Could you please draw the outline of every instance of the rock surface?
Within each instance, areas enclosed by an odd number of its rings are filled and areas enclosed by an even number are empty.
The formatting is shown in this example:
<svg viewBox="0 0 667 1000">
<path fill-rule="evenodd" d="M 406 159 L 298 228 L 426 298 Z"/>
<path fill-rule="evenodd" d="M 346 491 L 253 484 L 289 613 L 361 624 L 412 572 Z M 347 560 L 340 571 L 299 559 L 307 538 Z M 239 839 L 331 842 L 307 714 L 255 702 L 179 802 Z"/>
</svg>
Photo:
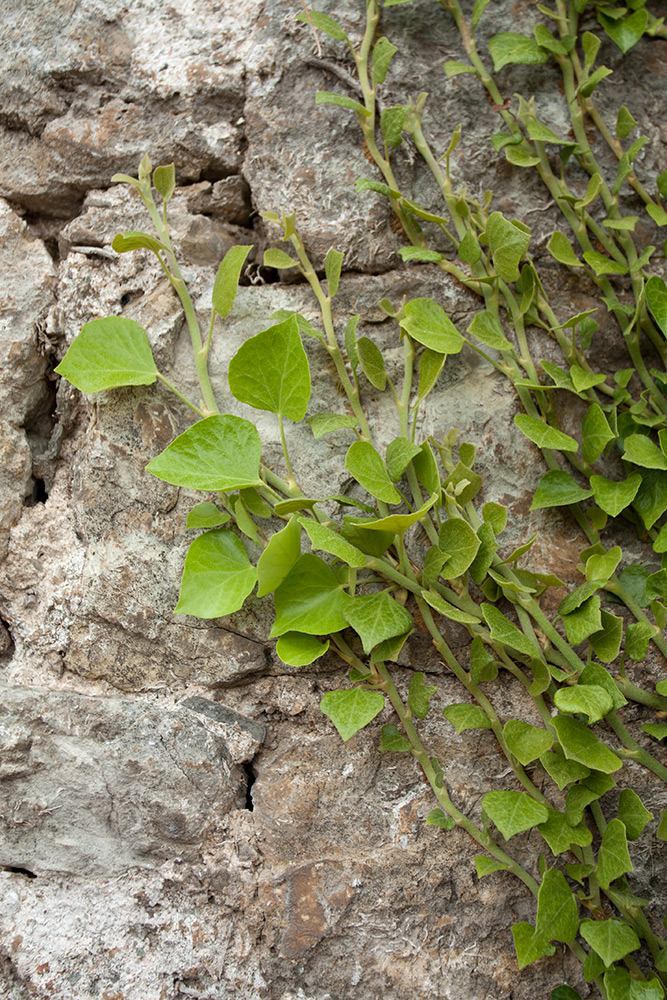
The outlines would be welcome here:
<svg viewBox="0 0 667 1000">
<path fill-rule="evenodd" d="M 316 90 L 336 90 L 356 98 L 344 47 L 322 35 L 322 54 L 285 0 L 138 0 L 7 3 L 0 12 L 0 432 L 0 681 L 0 998 L 66 1000 L 427 1000 L 534 1000 L 565 980 L 587 993 L 576 962 L 564 948 L 518 975 L 509 924 L 533 917 L 530 894 L 503 872 L 478 882 L 472 860 L 478 848 L 462 834 L 423 825 L 432 803 L 413 761 L 379 754 L 377 723 L 343 746 L 318 707 L 322 694 L 346 682 L 333 655 L 307 668 L 288 668 L 275 656 L 266 601 L 257 599 L 226 621 L 201 621 L 173 614 L 187 544 L 186 516 L 200 497 L 153 478 L 143 468 L 191 419 L 189 410 L 159 385 L 82 397 L 52 371 L 83 324 L 103 314 L 129 316 L 147 328 L 158 367 L 188 396 L 197 398 L 188 336 L 176 298 L 153 256 L 112 252 L 114 234 L 147 225 L 141 200 L 110 178 L 118 171 L 135 174 L 141 155 L 176 164 L 177 187 L 169 215 L 199 315 L 206 324 L 217 263 L 234 243 L 255 246 L 232 314 L 213 340 L 211 370 L 221 406 L 258 424 L 268 465 L 282 467 L 278 426 L 230 397 L 225 374 L 231 355 L 279 309 L 296 309 L 315 322 L 314 302 L 304 286 L 263 266 L 262 253 L 277 237 L 259 211 L 293 209 L 309 252 L 321 267 L 331 244 L 346 252 L 338 315 L 360 314 L 359 330 L 384 348 L 391 376 L 402 360 L 396 327 L 377 306 L 380 298 L 434 296 L 464 330 L 477 302 L 432 265 L 401 265 L 385 200 L 371 192 L 356 196 L 353 181 L 374 171 L 363 155 L 353 113 L 313 102 Z M 404 40 L 381 98 L 387 106 L 428 88 L 426 126 L 440 155 L 459 121 L 465 128 L 451 168 L 477 197 L 493 187 L 498 207 L 533 226 L 534 257 L 563 318 L 591 306 L 590 287 L 563 275 L 544 249 L 557 218 L 537 183 L 488 152 L 499 119 L 467 76 L 446 80 L 439 65 L 459 55 L 458 42 L 438 6 L 414 3 L 385 10 L 385 31 Z M 582 540 L 564 516 L 527 510 L 542 470 L 532 446 L 512 426 L 518 403 L 505 380 L 472 351 L 449 358 L 439 389 L 423 414 L 423 432 L 441 437 L 453 427 L 478 446 L 485 494 L 510 506 L 507 551 L 540 528 L 531 566 L 575 583 Z M 425 735 L 444 761 L 454 800 L 474 812 L 501 765 L 492 736 L 484 732 L 455 737 L 427 719 Z M 307 427 L 289 426 L 286 434 L 306 493 L 325 480 L 348 492 L 345 434 L 315 442 Z M 545 119 L 557 129 L 565 120 L 553 67 L 507 67 L 503 91 L 534 93 Z M 656 39 L 632 49 L 600 104 L 607 114 L 645 74 L 664 75 L 666 42 Z M 425 634 L 415 632 L 401 658 L 407 668 L 425 669 L 441 709 L 462 697 Z M 653 89 L 632 112 L 654 142 L 641 153 L 643 173 L 653 179 L 665 154 L 664 93 Z M 311 338 L 305 343 L 315 377 L 312 412 L 341 408 L 323 348 Z M 534 10 L 522 3 L 490 5 L 478 36 L 531 26 Z M 427 206 L 437 198 L 409 146 L 398 156 L 399 179 Z M 323 0 L 315 6 L 337 16 L 355 39 L 364 19 L 364 0 Z M 654 899 L 665 865 L 644 855 L 639 890 Z M 383 401 L 368 392 L 366 403 L 381 442 L 392 436 Z M 467 631 L 451 622 L 447 641 L 466 660 Z M 509 681 L 498 695 L 506 713 L 522 695 Z M 550 340 L 533 330 L 537 357 L 551 357 Z M 618 56 L 606 41 L 601 59 L 614 66 Z"/>
</svg>

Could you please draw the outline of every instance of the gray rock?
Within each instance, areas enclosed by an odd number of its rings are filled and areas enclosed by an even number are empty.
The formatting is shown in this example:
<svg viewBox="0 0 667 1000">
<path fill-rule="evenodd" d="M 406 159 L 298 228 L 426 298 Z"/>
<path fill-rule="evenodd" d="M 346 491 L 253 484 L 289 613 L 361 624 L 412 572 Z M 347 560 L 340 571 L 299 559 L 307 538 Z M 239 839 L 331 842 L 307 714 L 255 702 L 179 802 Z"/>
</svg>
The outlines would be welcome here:
<svg viewBox="0 0 667 1000">
<path fill-rule="evenodd" d="M 168 859 L 197 859 L 210 827 L 244 802 L 244 774 L 233 766 L 223 738 L 211 734 L 192 713 L 159 711 L 149 705 L 112 698 L 92 698 L 72 691 L 64 692 L 3 686 L 0 701 L 0 741 L 3 749 L 0 770 L 1 816 L 0 865 L 24 868 L 38 875 L 60 871 L 88 877 L 110 877 L 137 866 L 153 867 Z"/>
</svg>

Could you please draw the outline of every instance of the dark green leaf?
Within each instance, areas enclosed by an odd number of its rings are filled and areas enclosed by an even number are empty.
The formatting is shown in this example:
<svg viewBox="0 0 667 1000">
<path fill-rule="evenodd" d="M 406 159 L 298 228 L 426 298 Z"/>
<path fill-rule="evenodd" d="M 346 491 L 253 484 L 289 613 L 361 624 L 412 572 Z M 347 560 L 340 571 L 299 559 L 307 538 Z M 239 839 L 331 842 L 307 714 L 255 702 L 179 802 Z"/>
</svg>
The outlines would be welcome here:
<svg viewBox="0 0 667 1000">
<path fill-rule="evenodd" d="M 472 563 L 480 546 L 480 540 L 468 523 L 461 518 L 450 517 L 441 527 L 439 535 L 439 546 L 449 557 L 442 570 L 443 577 L 449 580 L 454 579 L 462 575 Z"/>
<path fill-rule="evenodd" d="M 494 641 L 498 641 L 523 654 L 531 657 L 540 656 L 540 650 L 511 622 L 505 617 L 499 609 L 490 604 L 483 604 L 480 608 L 490 630 L 491 636 Z"/>
<path fill-rule="evenodd" d="M 662 514 L 667 510 L 667 473 L 661 470 L 646 470 L 641 473 L 641 484 L 634 499 L 633 506 L 640 516 L 647 530 L 651 528 Z"/>
<path fill-rule="evenodd" d="M 385 36 L 381 36 L 378 40 L 373 49 L 372 60 L 372 76 L 374 85 L 384 83 L 386 77 L 390 62 L 397 49 Z"/>
<path fill-rule="evenodd" d="M 429 394 L 437 382 L 445 362 L 445 356 L 439 352 L 429 349 L 425 349 L 420 357 L 419 368 L 419 380 L 418 384 L 417 397 L 413 404 L 413 412 Z"/>
<path fill-rule="evenodd" d="M 382 728 L 382 734 L 380 748 L 381 751 L 392 752 L 405 752 L 411 749 L 410 741 L 402 735 L 395 725 L 384 725 Z"/>
<path fill-rule="evenodd" d="M 657 324 L 665 337 L 667 337 L 667 286 L 662 278 L 655 276 L 651 276 L 646 284 L 646 302 Z"/>
<path fill-rule="evenodd" d="M 455 820 L 444 813 L 442 809 L 437 808 L 431 811 L 427 817 L 426 822 L 426 826 L 437 826 L 446 830 L 450 830 L 454 828 L 456 824 Z"/>
<path fill-rule="evenodd" d="M 511 926 L 519 970 L 545 956 L 552 956 L 555 952 L 555 947 L 549 944 L 547 939 L 537 934 L 531 924 L 527 922 L 517 922 Z"/>
<path fill-rule="evenodd" d="M 607 444 L 615 438 L 603 410 L 598 403 L 593 403 L 587 411 L 582 424 L 582 456 L 584 460 L 590 463 L 594 462 L 602 453 Z"/>
<path fill-rule="evenodd" d="M 590 774 L 590 769 L 584 765 L 575 761 L 566 759 L 559 746 L 556 750 L 545 753 L 540 757 L 540 761 L 547 772 L 558 786 L 561 791 L 568 785 Z"/>
<path fill-rule="evenodd" d="M 550 848 L 554 857 L 569 850 L 571 845 L 588 846 L 592 841 L 592 834 L 584 823 L 571 827 L 563 813 L 548 809 L 549 815 L 546 823 L 539 824 L 538 829 Z"/>
<path fill-rule="evenodd" d="M 598 14 L 598 20 L 605 32 L 620 49 L 624 53 L 634 46 L 643 35 L 648 23 L 648 13 L 644 10 L 639 10 L 628 16 L 616 20 L 607 16 L 600 10 Z"/>
<path fill-rule="evenodd" d="M 647 654 L 650 639 L 654 636 L 654 628 L 647 622 L 637 622 L 627 626 L 625 641 L 625 652 L 628 657 L 636 662 L 640 662 L 644 660 Z"/>
<path fill-rule="evenodd" d="M 473 683 L 478 684 L 485 681 L 493 681 L 497 675 L 498 671 L 493 655 L 486 648 L 480 636 L 475 636 L 471 644 L 470 651 L 470 675 Z"/>
<path fill-rule="evenodd" d="M 288 574 L 301 555 L 300 545 L 301 531 L 301 526 L 297 517 L 292 517 L 284 528 L 272 535 L 267 546 L 262 553 L 257 563 L 258 581 L 258 596 L 262 597 L 276 589 Z"/>
<path fill-rule="evenodd" d="M 380 125 L 383 137 L 388 146 L 393 148 L 399 146 L 402 140 L 402 133 L 406 123 L 407 117 L 407 108 L 402 105 L 392 107 L 384 108 L 381 113 Z"/>
<path fill-rule="evenodd" d="M 487 222 L 486 233 L 496 272 L 500 278 L 506 281 L 516 281 L 519 276 L 519 264 L 527 252 L 530 241 L 530 235 L 505 218 L 500 212 L 493 212 Z"/>
<path fill-rule="evenodd" d="M 568 943 L 575 939 L 578 928 L 578 907 L 574 896 L 562 872 L 550 868 L 543 876 L 538 895 L 536 934 L 544 936 L 547 940 Z"/>
</svg>

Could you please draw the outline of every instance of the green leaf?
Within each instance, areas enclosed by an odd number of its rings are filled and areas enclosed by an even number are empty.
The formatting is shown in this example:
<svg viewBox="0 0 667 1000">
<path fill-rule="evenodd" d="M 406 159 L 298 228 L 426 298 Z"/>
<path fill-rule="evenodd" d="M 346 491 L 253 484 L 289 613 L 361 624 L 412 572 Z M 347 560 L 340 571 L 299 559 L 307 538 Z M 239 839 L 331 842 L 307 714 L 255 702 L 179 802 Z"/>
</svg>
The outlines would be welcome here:
<svg viewBox="0 0 667 1000">
<path fill-rule="evenodd" d="M 474 74 L 475 70 L 472 65 L 453 60 L 448 60 L 443 65 L 443 67 L 447 80 L 462 74 Z"/>
<path fill-rule="evenodd" d="M 655 276 L 651 276 L 646 283 L 646 302 L 657 324 L 665 337 L 667 337 L 667 286 L 662 278 Z"/>
<path fill-rule="evenodd" d="M 305 530 L 310 540 L 313 549 L 326 552 L 334 556 L 353 568 L 360 568 L 366 565 L 366 558 L 362 552 L 346 540 L 338 533 L 310 518 L 300 517 L 299 522 Z"/>
<path fill-rule="evenodd" d="M 538 156 L 521 146 L 512 144 L 509 144 L 504 147 L 505 158 L 513 165 L 526 168 L 537 165 L 540 161 Z"/>
<path fill-rule="evenodd" d="M 586 192 L 583 197 L 575 202 L 574 207 L 578 211 L 586 207 L 596 199 L 603 185 L 603 178 L 601 174 L 597 173 L 592 175 L 588 183 Z"/>
<path fill-rule="evenodd" d="M 469 567 L 472 563 L 480 546 L 480 540 L 470 525 L 461 518 L 451 517 L 442 524 L 439 535 L 438 545 L 449 557 L 442 571 L 444 578 L 450 580 L 461 576 Z"/>
<path fill-rule="evenodd" d="M 271 327 L 246 341 L 229 362 L 228 375 L 230 389 L 235 398 L 257 409 L 269 411 L 297 422 L 302 420 L 305 416 L 311 392 L 310 372 L 307 358 L 297 327 L 296 321 L 293 317 L 283 323 Z"/>
<path fill-rule="evenodd" d="M 640 798 L 632 789 L 626 788 L 621 791 L 619 805 L 618 819 L 624 824 L 628 840 L 634 841 L 640 837 L 645 827 L 653 816 L 644 806 Z"/>
<path fill-rule="evenodd" d="M 483 616 L 490 630 L 491 637 L 494 641 L 498 641 L 523 654 L 531 657 L 540 656 L 540 650 L 511 622 L 505 617 L 499 609 L 490 604 L 483 604 L 481 608 Z"/>
<path fill-rule="evenodd" d="M 592 496 L 592 490 L 585 490 L 578 486 L 570 474 L 559 470 L 549 470 L 542 478 L 535 493 L 530 510 L 573 504 L 578 503 Z"/>
<path fill-rule="evenodd" d="M 420 671 L 413 674 L 410 681 L 408 699 L 408 708 L 414 716 L 420 719 L 424 719 L 428 713 L 430 706 L 430 700 L 437 691 L 437 687 L 424 684 L 424 673 Z"/>
<path fill-rule="evenodd" d="M 467 730 L 474 729 L 491 729 L 491 723 L 485 712 L 477 706 L 472 705 L 468 703 L 458 703 L 446 707 L 443 712 L 444 717 L 455 727 L 457 734 L 460 734 Z"/>
<path fill-rule="evenodd" d="M 492 256 L 495 269 L 499 277 L 505 281 L 516 281 L 519 276 L 519 264 L 527 252 L 530 241 L 530 235 L 505 218 L 500 212 L 494 212 L 488 218 L 486 230 L 486 235 Z"/>
<path fill-rule="evenodd" d="M 269 637 L 274 638 L 291 631 L 297 631 L 312 635 L 324 635 L 340 631 L 348 625 L 343 613 L 344 607 L 349 598 L 343 591 L 330 567 L 318 557 L 312 554 L 304 554 L 297 561 L 277 588 L 274 597 L 276 618 Z"/>
<path fill-rule="evenodd" d="M 570 845 L 588 846 L 592 841 L 592 834 L 584 823 L 572 827 L 568 822 L 564 814 L 550 809 L 547 823 L 539 824 L 538 829 L 550 848 L 554 857 L 570 849 Z"/>
<path fill-rule="evenodd" d="M 644 723 L 641 728 L 649 735 L 657 740 L 661 740 L 667 738 L 667 723 Z"/>
<path fill-rule="evenodd" d="M 434 609 L 440 614 L 449 619 L 464 624 L 479 624 L 480 619 L 456 607 L 445 600 L 438 593 L 422 590 L 422 598 Z"/>
<path fill-rule="evenodd" d="M 600 39 L 595 35 L 587 31 L 582 36 L 582 47 L 584 51 L 585 61 L 585 70 L 588 72 L 594 64 L 598 54 L 601 43 Z"/>
<path fill-rule="evenodd" d="M 517 720 L 510 720 L 503 726 L 503 736 L 510 751 L 524 767 L 544 754 L 550 749 L 554 741 L 554 734 L 545 729 Z"/>
<path fill-rule="evenodd" d="M 468 230 L 459 244 L 458 253 L 461 260 L 465 263 L 472 265 L 476 263 L 480 260 L 482 251 L 478 241 L 473 232 Z"/>
<path fill-rule="evenodd" d="M 227 491 L 262 484 L 259 475 L 259 463 L 261 455 L 261 442 L 256 428 L 248 420 L 232 415 L 214 415 L 198 421 L 175 439 L 165 450 L 145 466 L 156 477 L 174 485 L 206 492 Z"/>
<path fill-rule="evenodd" d="M 626 106 L 622 106 L 618 112 L 616 126 L 616 136 L 620 139 L 626 139 L 634 127 L 638 124 Z"/>
<path fill-rule="evenodd" d="M 395 725 L 390 724 L 382 726 L 382 732 L 380 750 L 387 752 L 405 752 L 411 749 L 411 742 L 402 735 Z"/>
<path fill-rule="evenodd" d="M 481 544 L 473 562 L 470 567 L 470 574 L 472 578 L 476 583 L 481 584 L 489 571 L 498 548 L 498 544 L 491 524 L 485 522 L 477 529 L 477 534 Z"/>
<path fill-rule="evenodd" d="M 358 422 L 356 417 L 350 415 L 330 413 L 320 413 L 307 418 L 306 422 L 310 425 L 314 438 L 318 439 L 324 435 L 345 428 L 355 428 Z"/>
<path fill-rule="evenodd" d="M 261 554 L 257 564 L 258 582 L 258 596 L 262 597 L 276 589 L 285 578 L 302 554 L 300 549 L 301 527 L 298 518 L 292 517 L 284 528 L 272 535 L 267 546 Z"/>
<path fill-rule="evenodd" d="M 667 470 L 667 459 L 660 448 L 645 434 L 633 434 L 625 438 L 625 447 L 623 458 L 627 461 L 645 468 Z"/>
<path fill-rule="evenodd" d="M 441 487 L 440 474 L 436 460 L 428 441 L 424 441 L 421 446 L 419 452 L 412 460 L 412 465 L 420 484 L 426 488 L 430 496 L 436 496 L 436 502 L 440 500 Z"/>
<path fill-rule="evenodd" d="M 386 373 L 383 356 L 377 346 L 368 337 L 360 337 L 356 344 L 356 349 L 360 366 L 367 379 L 376 389 L 383 391 L 386 386 Z"/>
<path fill-rule="evenodd" d="M 603 772 L 607 774 L 613 773 L 622 767 L 622 761 L 598 739 L 584 724 L 569 716 L 557 715 L 552 720 L 551 724 L 555 729 L 561 746 L 566 757 L 586 766 Z"/>
<path fill-rule="evenodd" d="M 216 618 L 233 613 L 241 608 L 247 596 L 253 591 L 257 578 L 257 572 L 250 562 L 240 539 L 230 531 L 219 529 L 200 534 L 191 544 L 186 557 L 179 598 L 175 613 L 192 615 L 204 619 Z"/>
<path fill-rule="evenodd" d="M 230 520 L 230 515 L 222 511 L 212 502 L 206 501 L 198 504 L 188 512 L 186 523 L 186 529 L 211 528 L 220 527 L 225 524 Z"/>
<path fill-rule="evenodd" d="M 585 98 L 590 97 L 600 83 L 613 72 L 605 66 L 601 66 L 591 74 L 586 81 L 581 83 L 578 89 L 578 94 Z"/>
<path fill-rule="evenodd" d="M 583 714 L 587 716 L 588 724 L 591 725 L 605 717 L 614 707 L 612 697 L 603 687 L 596 685 L 588 685 L 579 683 L 572 687 L 564 687 L 557 690 L 554 697 L 554 702 L 560 711 L 569 714 Z"/>
<path fill-rule="evenodd" d="M 159 255 L 160 251 L 167 251 L 167 247 L 157 238 L 145 233 L 138 231 L 126 231 L 116 235 L 112 242 L 112 248 L 118 253 L 130 252 L 139 249 L 147 249 Z"/>
<path fill-rule="evenodd" d="M 667 842 L 667 809 L 661 812 L 661 817 L 658 828 L 656 832 L 656 836 L 659 840 Z"/>
<path fill-rule="evenodd" d="M 592 463 L 600 456 L 609 442 L 613 440 L 615 436 L 610 427 L 604 412 L 598 403 L 593 403 L 588 409 L 584 417 L 582 428 L 582 456 L 585 461 Z"/>
<path fill-rule="evenodd" d="M 372 58 L 372 76 L 374 85 L 384 83 L 386 77 L 390 62 L 397 49 L 385 36 L 381 36 L 378 40 L 373 49 Z"/>
<path fill-rule="evenodd" d="M 412 338 L 426 347 L 441 354 L 456 354 L 460 352 L 464 342 L 463 338 L 443 309 L 431 299 L 425 298 L 417 298 L 406 303 L 404 309 L 404 317 L 400 321 L 401 328 Z"/>
<path fill-rule="evenodd" d="M 622 921 L 613 919 L 599 920 L 584 919 L 580 925 L 580 932 L 585 941 L 593 948 L 607 966 L 621 959 L 626 955 L 640 947 L 640 941 L 633 929 Z"/>
<path fill-rule="evenodd" d="M 407 108 L 401 104 L 396 106 L 384 108 L 381 113 L 380 124 L 382 134 L 384 139 L 388 146 L 394 148 L 400 146 L 402 141 L 402 135 L 407 119 Z"/>
<path fill-rule="evenodd" d="M 540 758 L 540 762 L 561 791 L 568 785 L 590 774 L 590 769 L 579 762 L 566 759 L 559 746 L 556 750 L 543 754 Z"/>
<path fill-rule="evenodd" d="M 498 535 L 503 531 L 507 524 L 508 516 L 508 508 L 503 505 L 492 501 L 485 503 L 482 509 L 482 516 L 484 521 L 490 523 L 495 534 Z"/>
<path fill-rule="evenodd" d="M 624 265 L 605 256 L 593 250 L 583 252 L 583 257 L 585 261 L 591 268 L 597 277 L 608 274 L 617 274 L 622 275 L 627 274 L 627 267 Z"/>
<path fill-rule="evenodd" d="M 293 310 L 280 309 L 282 310 L 275 310 L 269 317 L 277 322 L 282 322 L 294 317 L 299 332 L 315 338 L 322 342 L 325 340 L 323 333 L 315 327 L 301 314 Z"/>
<path fill-rule="evenodd" d="M 604 610 L 601 610 L 602 629 L 589 637 L 589 643 L 596 656 L 604 663 L 612 663 L 619 654 L 623 633 L 623 619 Z"/>
<path fill-rule="evenodd" d="M 594 475 L 590 476 L 590 483 L 596 504 L 607 514 L 614 517 L 632 503 L 638 492 L 642 482 L 642 476 L 638 473 L 633 473 L 626 479 L 619 482 L 610 480 L 602 476 Z"/>
<path fill-rule="evenodd" d="M 509 865 L 487 856 L 483 855 L 476 855 L 474 859 L 477 877 L 480 879 L 497 871 L 508 870 Z"/>
<path fill-rule="evenodd" d="M 512 346 L 505 336 L 498 320 L 494 314 L 487 310 L 483 311 L 477 312 L 466 331 L 472 334 L 483 343 L 499 351 L 511 350 Z"/>
<path fill-rule="evenodd" d="M 568 642 L 573 645 L 577 645 L 593 634 L 601 630 L 602 624 L 600 609 L 600 596 L 596 594 L 587 599 L 575 610 L 562 616 Z"/>
<path fill-rule="evenodd" d="M 648 570 L 639 563 L 627 566 L 620 575 L 619 579 L 621 584 L 628 592 L 640 607 L 645 608 L 649 606 L 649 599 L 646 593 L 646 584 L 649 574 Z"/>
<path fill-rule="evenodd" d="M 579 921 L 577 903 L 563 873 L 555 869 L 550 869 L 545 872 L 538 893 L 536 934 L 544 936 L 547 940 L 568 943 L 574 940 L 577 934 Z"/>
<path fill-rule="evenodd" d="M 664 1000 L 665 992 L 659 980 L 655 977 L 648 981 L 641 979 L 633 979 L 627 969 L 618 966 L 614 966 L 605 972 L 603 979 L 607 1000 Z"/>
<path fill-rule="evenodd" d="M 153 384 L 157 377 L 157 370 L 146 333 L 142 327 L 133 320 L 121 317 L 109 317 L 91 321 L 83 326 L 81 333 L 74 340 L 55 372 L 64 377 L 82 392 L 91 393 L 122 386 Z"/>
<path fill-rule="evenodd" d="M 506 840 L 519 833 L 530 829 L 538 824 L 546 822 L 548 818 L 548 812 L 546 807 L 536 801 L 525 792 L 501 791 L 496 790 L 488 793 L 482 798 L 482 807 L 485 813 L 494 823 Z"/>
<path fill-rule="evenodd" d="M 521 414 L 514 417 L 514 423 L 526 437 L 541 448 L 550 448 L 575 453 L 578 449 L 578 445 L 574 438 L 547 424 L 539 418 L 525 414 Z"/>
<path fill-rule="evenodd" d="M 265 251 L 263 260 L 264 266 L 278 270 L 291 268 L 299 266 L 299 261 L 291 257 L 282 250 L 275 248 L 270 248 Z"/>
<path fill-rule="evenodd" d="M 336 40 L 342 41 L 346 39 L 346 34 L 339 24 L 332 18 L 323 13 L 309 9 L 308 15 L 305 11 L 299 13 L 294 20 L 304 23 L 312 22 L 312 25 L 318 30 L 323 32 Z"/>
<path fill-rule="evenodd" d="M 548 52 L 541 48 L 534 39 L 524 35 L 512 32 L 502 32 L 489 39 L 488 48 L 494 63 L 494 71 L 498 72 L 505 66 L 509 64 L 536 65 L 545 63 L 549 56 Z"/>
<path fill-rule="evenodd" d="M 604 383 L 606 379 L 605 375 L 598 373 L 590 372 L 575 363 L 570 368 L 570 373 L 573 384 L 577 392 L 581 393 L 594 386 Z"/>
<path fill-rule="evenodd" d="M 363 441 L 355 441 L 348 450 L 345 462 L 345 466 L 350 474 L 364 489 L 378 500 L 391 504 L 401 504 L 401 497 L 390 480 L 381 457 L 369 442 Z"/>
<path fill-rule="evenodd" d="M 320 705 L 322 712 L 330 718 L 344 742 L 348 740 L 373 720 L 384 707 L 384 696 L 379 692 L 356 688 L 347 690 L 327 692 L 322 699 Z"/>
<path fill-rule="evenodd" d="M 620 49 L 624 54 L 641 39 L 648 24 L 648 12 L 644 10 L 639 10 L 628 16 L 615 20 L 607 16 L 599 9 L 598 14 L 598 20 L 605 32 Z"/>
<path fill-rule="evenodd" d="M 328 104 L 343 107 L 355 112 L 362 118 L 370 117 L 370 112 L 360 103 L 346 96 L 326 91 L 318 91 L 316 95 L 316 105 Z"/>
<path fill-rule="evenodd" d="M 648 576 L 646 582 L 646 595 L 649 600 L 653 600 L 657 599 L 661 601 L 667 600 L 667 569 L 662 569 Z"/>
<path fill-rule="evenodd" d="M 476 28 L 490 0 L 475 0 L 472 14 L 471 23 L 472 29 Z"/>
<path fill-rule="evenodd" d="M 473 683 L 478 684 L 485 681 L 493 681 L 499 672 L 493 656 L 486 648 L 480 636 L 475 636 L 472 641 L 470 648 L 470 675 Z"/>
<path fill-rule="evenodd" d="M 442 485 L 444 490 L 451 496 L 455 497 L 458 504 L 462 506 L 471 501 L 478 493 L 482 485 L 482 480 L 480 476 L 469 468 L 463 462 L 459 461 Z"/>
<path fill-rule="evenodd" d="M 402 534 L 410 527 L 422 518 L 427 511 L 434 505 L 438 498 L 439 493 L 434 493 L 418 510 L 409 514 L 391 514 L 383 518 L 368 520 L 364 520 L 363 529 L 390 539 L 385 546 L 384 551 L 393 540 L 393 535 Z"/>
<path fill-rule="evenodd" d="M 646 470 L 641 473 L 641 483 L 633 502 L 634 509 L 638 512 L 647 530 L 651 528 L 662 514 L 667 510 L 667 474 L 661 470 Z"/>
<path fill-rule="evenodd" d="M 216 275 L 212 296 L 213 309 L 223 318 L 229 315 L 232 309 L 237 291 L 240 274 L 248 254 L 253 247 L 244 245 L 230 248 L 221 262 Z"/>
<path fill-rule="evenodd" d="M 373 650 L 370 657 L 371 664 L 387 661 L 396 662 L 401 651 L 408 637 L 409 633 L 406 632 L 399 636 L 394 636 L 379 643 Z"/>
<path fill-rule="evenodd" d="M 292 666 L 307 666 L 325 654 L 329 648 L 329 640 L 323 643 L 314 637 L 300 632 L 290 631 L 279 637 L 277 642 L 276 651 L 282 662 Z"/>
<path fill-rule="evenodd" d="M 534 36 L 539 46 L 556 55 L 567 55 L 568 51 L 563 41 L 556 39 L 550 31 L 544 26 L 538 24 L 534 29 Z"/>
<path fill-rule="evenodd" d="M 558 609 L 559 614 L 566 615 L 578 608 L 593 594 L 598 590 L 599 586 L 598 581 L 587 581 L 564 598 L 560 603 Z"/>
<path fill-rule="evenodd" d="M 555 947 L 549 944 L 543 936 L 537 934 L 532 925 L 527 922 L 517 922 L 511 926 L 517 958 L 519 971 L 545 956 L 552 956 L 555 952 Z"/>
<path fill-rule="evenodd" d="M 650 640 L 654 634 L 654 628 L 647 622 L 637 622 L 628 626 L 626 630 L 625 643 L 625 652 L 628 657 L 636 662 L 642 662 L 646 657 Z"/>
<path fill-rule="evenodd" d="M 175 167 L 172 162 L 171 164 L 158 166 L 155 170 L 153 176 L 153 184 L 165 202 L 170 201 L 175 189 Z"/>
<path fill-rule="evenodd" d="M 571 267 L 582 267 L 583 265 L 576 255 L 568 238 L 561 231 L 555 231 L 552 235 L 547 245 L 547 249 L 556 261 Z"/>
<path fill-rule="evenodd" d="M 578 991 L 566 984 L 561 984 L 551 991 L 550 1000 L 582 1000 L 582 999 Z"/>
<path fill-rule="evenodd" d="M 442 809 L 437 808 L 430 812 L 426 819 L 426 826 L 437 826 L 444 829 L 449 830 L 453 829 L 456 825 L 455 820 L 444 813 Z"/>
<path fill-rule="evenodd" d="M 377 644 L 384 640 L 411 632 L 413 628 L 412 616 L 386 591 L 348 598 L 343 609 L 343 615 L 346 621 L 360 636 L 364 652 L 368 655 Z"/>
<path fill-rule="evenodd" d="M 418 384 L 417 397 L 413 404 L 413 413 L 421 403 L 429 394 L 435 385 L 442 371 L 445 361 L 445 356 L 435 350 L 425 349 L 421 355 L 419 365 L 419 380 Z"/>
<path fill-rule="evenodd" d="M 382 555 L 394 541 L 394 533 L 386 530 L 368 530 L 369 528 L 374 529 L 377 523 L 376 519 L 368 518 L 344 516 L 341 532 L 344 538 L 367 554 L 378 557 Z"/>
<path fill-rule="evenodd" d="M 331 299 L 337 294 L 342 266 L 345 254 L 331 247 L 327 253 L 325 261 L 325 274 L 328 284 L 328 294 Z"/>
</svg>

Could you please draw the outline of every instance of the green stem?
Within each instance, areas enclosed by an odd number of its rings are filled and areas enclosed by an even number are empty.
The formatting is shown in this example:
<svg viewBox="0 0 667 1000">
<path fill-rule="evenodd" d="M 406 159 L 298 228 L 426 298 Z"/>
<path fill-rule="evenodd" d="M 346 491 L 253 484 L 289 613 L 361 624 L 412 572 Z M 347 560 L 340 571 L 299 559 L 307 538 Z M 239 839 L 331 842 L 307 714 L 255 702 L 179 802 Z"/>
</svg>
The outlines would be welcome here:
<svg viewBox="0 0 667 1000">
<path fill-rule="evenodd" d="M 667 783 L 667 768 L 659 762 L 633 739 L 614 711 L 612 711 L 605 717 L 610 726 L 626 748 L 625 752 L 617 751 L 621 756 L 635 760 L 651 771 Z"/>
<path fill-rule="evenodd" d="M 195 405 L 189 400 L 174 386 L 159 372 L 156 372 L 157 379 L 161 382 L 186 405 L 192 410 L 201 418 L 205 417 L 207 413 Z"/>
</svg>

